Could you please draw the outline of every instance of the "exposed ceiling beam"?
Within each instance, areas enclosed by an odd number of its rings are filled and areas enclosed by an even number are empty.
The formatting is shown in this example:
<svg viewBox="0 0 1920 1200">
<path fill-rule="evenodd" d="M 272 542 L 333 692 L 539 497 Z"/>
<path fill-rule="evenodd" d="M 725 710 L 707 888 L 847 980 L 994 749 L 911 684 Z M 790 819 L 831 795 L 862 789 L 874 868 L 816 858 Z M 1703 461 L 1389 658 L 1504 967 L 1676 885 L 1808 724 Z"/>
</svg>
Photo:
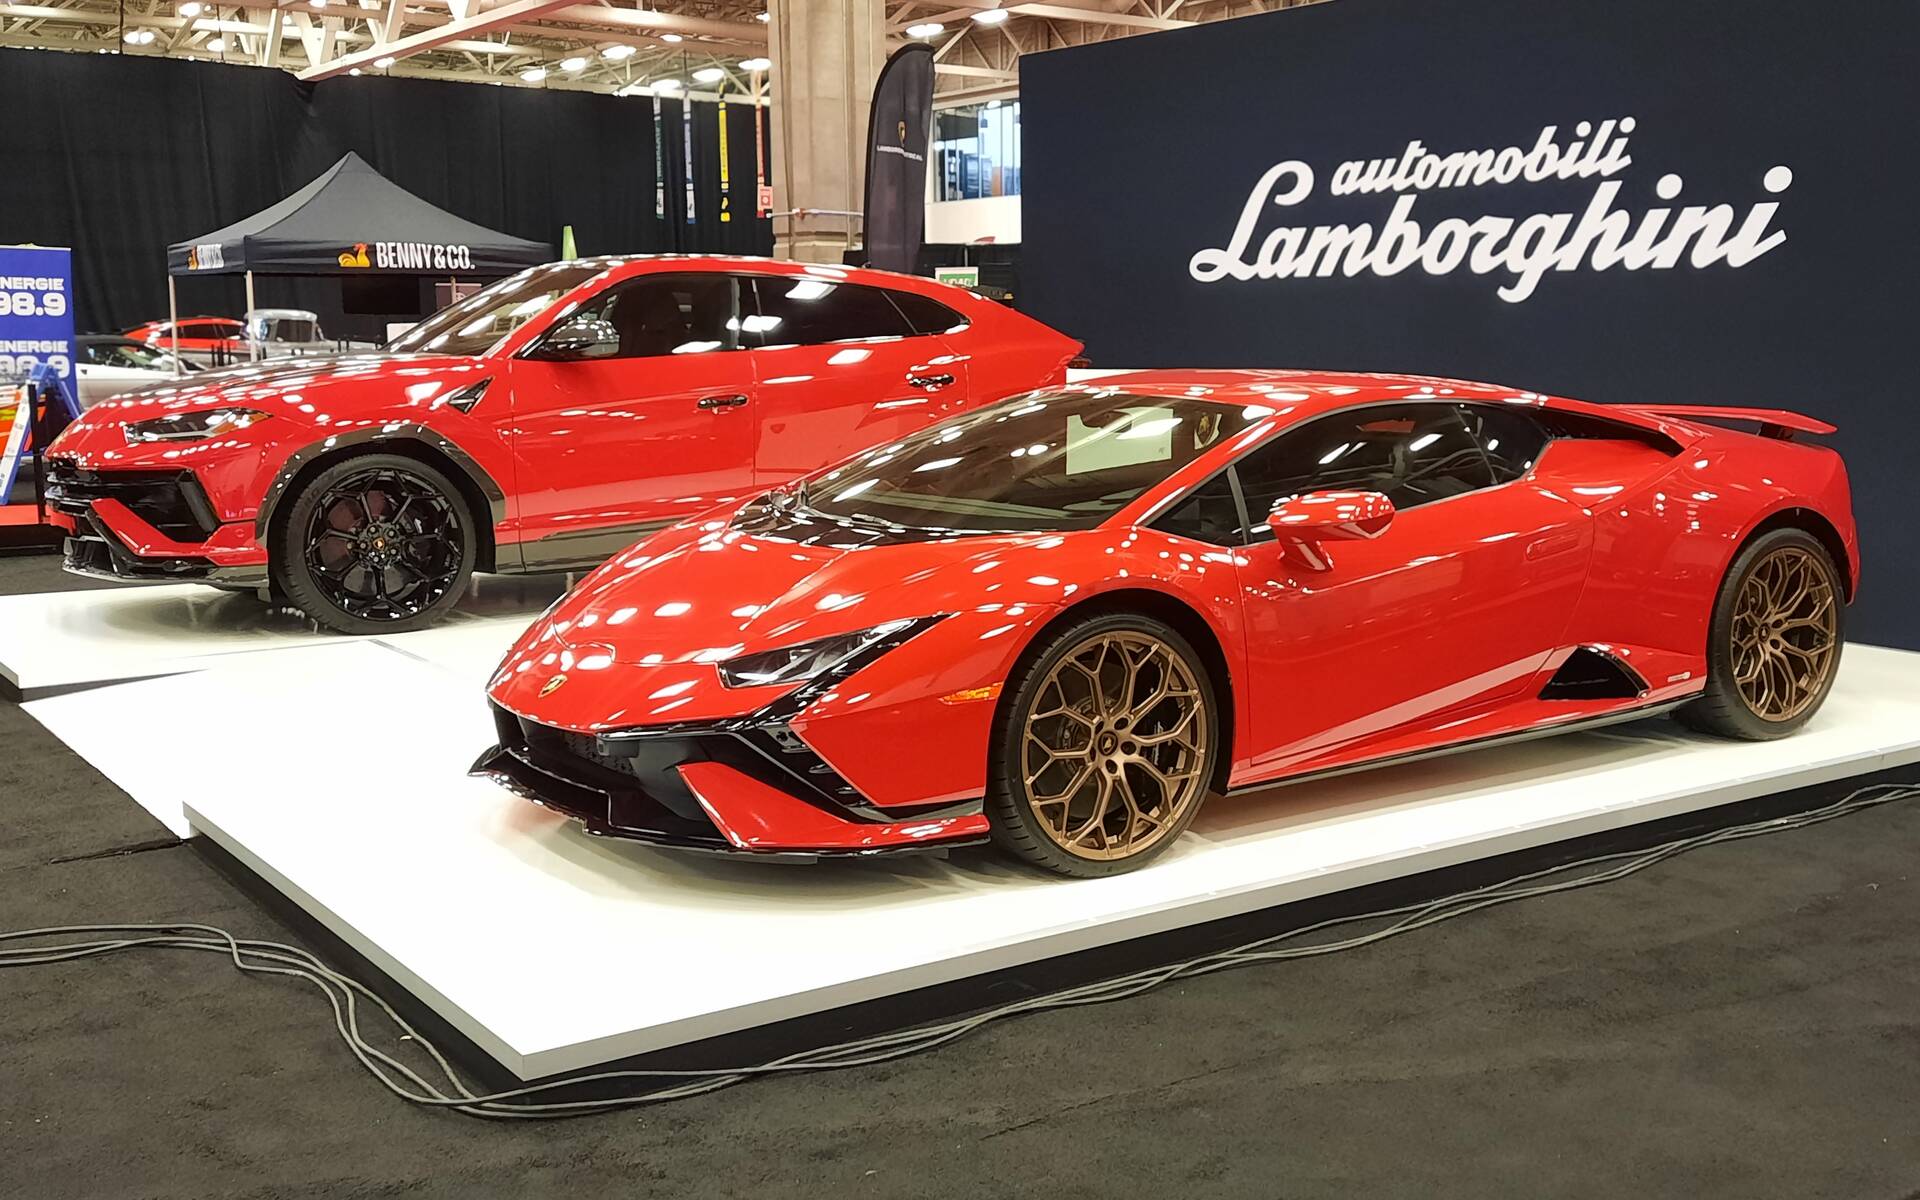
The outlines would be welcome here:
<svg viewBox="0 0 1920 1200">
<path fill-rule="evenodd" d="M 403 36 L 390 42 L 318 62 L 298 74 L 302 81 L 317 81 L 345 73 L 353 69 L 371 66 L 382 58 L 400 59 L 481 33 L 510 26 L 566 6 L 569 0 L 511 0 L 476 15 Z"/>
</svg>

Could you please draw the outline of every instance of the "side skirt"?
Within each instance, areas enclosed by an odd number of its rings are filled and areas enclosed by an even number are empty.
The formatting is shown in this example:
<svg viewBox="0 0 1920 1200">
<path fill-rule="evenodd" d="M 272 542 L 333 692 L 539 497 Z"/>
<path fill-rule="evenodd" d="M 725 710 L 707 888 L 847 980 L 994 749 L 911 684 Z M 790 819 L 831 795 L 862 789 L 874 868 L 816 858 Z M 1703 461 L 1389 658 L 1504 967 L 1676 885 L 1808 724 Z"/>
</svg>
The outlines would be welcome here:
<svg viewBox="0 0 1920 1200">
<path fill-rule="evenodd" d="M 517 548 L 520 558 L 519 571 L 526 573 L 555 572 L 596 566 L 640 540 L 672 524 L 672 519 L 551 534 L 528 541 L 500 545 L 499 552 Z"/>
<path fill-rule="evenodd" d="M 1292 784 L 1335 777 L 1358 772 L 1575 732 L 1585 731 L 1661 715 L 1683 706 L 1695 697 L 1691 695 L 1592 716 L 1545 724 L 1511 733 L 1499 734 L 1292 775 L 1284 775 L 1231 787 L 1226 794 L 1230 796 Z"/>
</svg>

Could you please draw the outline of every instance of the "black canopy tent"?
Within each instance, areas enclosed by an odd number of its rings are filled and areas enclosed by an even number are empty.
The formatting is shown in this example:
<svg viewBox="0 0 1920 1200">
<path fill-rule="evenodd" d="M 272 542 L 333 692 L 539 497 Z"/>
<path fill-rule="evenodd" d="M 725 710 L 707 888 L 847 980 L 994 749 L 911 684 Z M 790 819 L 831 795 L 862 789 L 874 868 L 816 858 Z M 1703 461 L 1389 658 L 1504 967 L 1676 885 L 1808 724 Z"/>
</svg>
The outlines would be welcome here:
<svg viewBox="0 0 1920 1200">
<path fill-rule="evenodd" d="M 379 174 L 356 153 L 349 152 L 318 178 L 276 204 L 228 226 L 168 247 L 169 316 L 178 339 L 177 277 L 243 273 L 248 310 L 254 309 L 254 273 L 287 275 L 363 275 L 500 276 L 552 260 L 552 246 L 489 230 L 428 203 Z"/>
</svg>

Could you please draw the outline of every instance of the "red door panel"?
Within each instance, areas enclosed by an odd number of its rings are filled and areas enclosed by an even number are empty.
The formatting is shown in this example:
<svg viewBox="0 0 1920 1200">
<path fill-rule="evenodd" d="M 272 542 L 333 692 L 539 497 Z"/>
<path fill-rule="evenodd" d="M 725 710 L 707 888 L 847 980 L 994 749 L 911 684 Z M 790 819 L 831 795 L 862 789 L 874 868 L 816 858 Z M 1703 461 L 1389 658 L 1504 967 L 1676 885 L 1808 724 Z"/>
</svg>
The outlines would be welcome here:
<svg viewBox="0 0 1920 1200">
<path fill-rule="evenodd" d="M 965 408 L 968 395 L 967 365 L 948 353 L 940 338 L 922 336 L 862 342 L 750 350 L 757 378 L 758 442 L 753 451 L 755 484 L 766 487 L 802 475 L 864 449 L 893 439 Z"/>
</svg>

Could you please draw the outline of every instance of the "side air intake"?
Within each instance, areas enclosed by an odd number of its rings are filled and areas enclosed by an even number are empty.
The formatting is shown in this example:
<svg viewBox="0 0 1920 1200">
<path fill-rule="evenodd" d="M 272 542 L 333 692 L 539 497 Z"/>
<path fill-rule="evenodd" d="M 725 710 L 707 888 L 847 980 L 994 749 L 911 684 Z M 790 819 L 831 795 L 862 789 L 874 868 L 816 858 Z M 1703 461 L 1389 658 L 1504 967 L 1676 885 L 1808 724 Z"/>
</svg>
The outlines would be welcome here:
<svg viewBox="0 0 1920 1200">
<path fill-rule="evenodd" d="M 1540 692 L 1542 700 L 1578 700 L 1631 699 L 1640 696 L 1648 687 L 1646 681 L 1628 665 L 1612 654 L 1600 649 L 1584 646 L 1575 649 Z"/>
</svg>

